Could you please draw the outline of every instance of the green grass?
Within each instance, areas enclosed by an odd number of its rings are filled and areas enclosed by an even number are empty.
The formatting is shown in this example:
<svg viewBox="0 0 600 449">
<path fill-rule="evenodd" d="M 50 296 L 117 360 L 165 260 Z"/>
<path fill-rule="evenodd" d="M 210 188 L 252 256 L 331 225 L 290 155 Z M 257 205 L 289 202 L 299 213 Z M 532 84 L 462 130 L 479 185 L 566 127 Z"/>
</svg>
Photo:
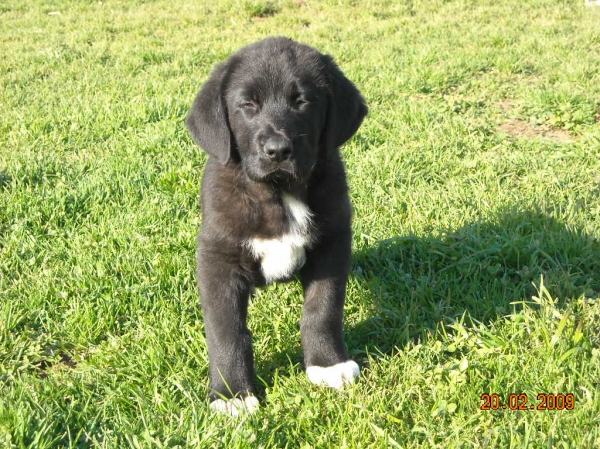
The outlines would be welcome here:
<svg viewBox="0 0 600 449">
<path fill-rule="evenodd" d="M 574 0 L 484 1 L 331 1 L 84 1 L 21 2 L 5 0 L 0 9 L 0 445 L 7 448 L 94 447 L 428 447 L 600 448 L 600 9 Z M 348 350 L 364 369 L 360 382 L 341 393 L 312 387 L 304 376 L 298 328 L 302 299 L 299 284 L 276 285 L 259 291 L 249 311 L 263 406 L 256 415 L 237 420 L 207 412 L 207 355 L 194 277 L 195 234 L 200 224 L 197 197 L 205 155 L 192 143 L 182 122 L 195 94 L 213 66 L 243 45 L 269 35 L 287 35 L 332 54 L 369 101 L 370 114 L 354 139 L 343 147 L 354 206 L 354 265 L 348 288 L 346 320 Z M 575 409 L 547 411 L 480 410 L 482 393 L 498 393 L 505 403 L 510 393 L 526 393 L 532 406 L 540 393 L 574 394 Z"/>
</svg>

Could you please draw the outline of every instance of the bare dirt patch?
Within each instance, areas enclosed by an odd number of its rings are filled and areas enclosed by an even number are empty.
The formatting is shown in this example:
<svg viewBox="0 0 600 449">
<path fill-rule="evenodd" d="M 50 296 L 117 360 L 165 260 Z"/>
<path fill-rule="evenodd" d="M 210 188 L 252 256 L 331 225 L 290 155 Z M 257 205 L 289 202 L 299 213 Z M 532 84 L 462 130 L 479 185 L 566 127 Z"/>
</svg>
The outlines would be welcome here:
<svg viewBox="0 0 600 449">
<path fill-rule="evenodd" d="M 497 106 L 504 111 L 507 112 L 515 108 L 515 104 L 511 100 L 505 99 L 496 103 Z"/>
<path fill-rule="evenodd" d="M 565 130 L 552 128 L 545 126 L 539 126 L 533 125 L 519 117 L 508 119 L 498 127 L 499 131 L 514 138 L 523 139 L 542 138 L 564 143 L 575 142 L 578 138 Z M 508 99 L 495 103 L 505 114 L 515 109 L 515 103 Z"/>
<path fill-rule="evenodd" d="M 68 368 L 74 368 L 77 366 L 77 362 L 71 358 L 71 356 L 65 353 L 61 353 L 59 361 L 53 361 L 45 359 L 41 361 L 36 365 L 37 373 L 40 378 L 48 378 L 48 373 L 46 372 L 50 369 L 57 370 Z"/>
<path fill-rule="evenodd" d="M 528 139 L 539 137 L 565 143 L 575 142 L 578 139 L 565 130 L 555 129 L 534 126 L 524 121 L 517 119 L 512 119 L 499 126 L 500 131 L 514 138 L 530 138 Z"/>
</svg>

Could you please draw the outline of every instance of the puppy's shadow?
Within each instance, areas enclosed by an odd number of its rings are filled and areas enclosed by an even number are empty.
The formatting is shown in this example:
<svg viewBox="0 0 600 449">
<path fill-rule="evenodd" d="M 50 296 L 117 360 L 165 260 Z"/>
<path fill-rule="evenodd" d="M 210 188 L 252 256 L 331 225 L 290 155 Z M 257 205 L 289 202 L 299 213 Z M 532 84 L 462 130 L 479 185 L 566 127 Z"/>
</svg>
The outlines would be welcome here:
<svg viewBox="0 0 600 449">
<path fill-rule="evenodd" d="M 357 285 L 365 286 L 373 302 L 371 317 L 347 329 L 346 339 L 349 350 L 353 357 L 364 360 L 366 353 L 374 356 L 390 354 L 396 348 L 402 348 L 411 340 L 422 340 L 441 323 L 449 323 L 466 313 L 471 318 L 480 322 L 488 323 L 512 311 L 511 302 L 531 299 L 543 275 L 545 285 L 553 296 L 561 300 L 583 296 L 596 297 L 600 292 L 600 242 L 583 230 L 568 226 L 541 211 L 502 210 L 491 221 L 473 223 L 455 231 L 445 233 L 438 237 L 399 236 L 385 240 L 354 254 L 354 280 L 358 281 Z"/>
<path fill-rule="evenodd" d="M 375 358 L 390 355 L 397 349 L 401 349 L 410 341 L 424 340 L 442 323 L 448 324 L 465 314 L 479 322 L 489 323 L 513 311 L 511 303 L 530 299 L 543 276 L 545 285 L 553 296 L 561 300 L 582 296 L 595 297 L 600 294 L 600 241 L 583 230 L 571 227 L 542 212 L 509 209 L 500 211 L 492 220 L 473 223 L 435 237 L 399 236 L 387 239 L 354 253 L 346 308 L 347 322 L 351 322 L 353 313 L 357 308 L 370 310 L 367 318 L 357 323 L 345 325 L 346 344 L 351 357 L 364 366 L 368 355 Z M 257 367 L 258 374 L 269 384 L 277 371 L 286 371 L 290 364 L 302 364 L 302 350 L 298 339 L 290 338 L 274 352 L 261 358 Z"/>
</svg>

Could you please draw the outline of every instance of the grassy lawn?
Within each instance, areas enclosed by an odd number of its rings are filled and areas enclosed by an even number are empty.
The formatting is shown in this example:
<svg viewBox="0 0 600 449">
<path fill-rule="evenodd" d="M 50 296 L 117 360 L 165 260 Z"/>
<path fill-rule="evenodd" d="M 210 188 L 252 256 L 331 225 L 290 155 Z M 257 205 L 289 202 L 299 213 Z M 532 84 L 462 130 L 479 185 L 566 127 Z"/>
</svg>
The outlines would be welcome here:
<svg viewBox="0 0 600 449">
<path fill-rule="evenodd" d="M 390 447 L 531 447 L 600 448 L 600 9 L 578 1 L 379 0 L 115 1 L 3 1 L 0 9 L 0 448 L 116 447 L 321 447 L 375 448 Z M 354 265 L 348 287 L 346 331 L 349 351 L 364 371 L 359 382 L 341 393 L 313 387 L 304 376 L 298 326 L 303 296 L 298 283 L 271 286 L 258 292 L 250 309 L 262 410 L 243 420 L 210 414 L 207 407 L 208 365 L 194 274 L 195 235 L 199 226 L 198 193 L 205 154 L 192 143 L 182 120 L 211 67 L 241 46 L 269 35 L 286 35 L 331 54 L 366 97 L 371 112 L 355 138 L 343 147 L 354 209 Z M 483 394 L 497 394 L 501 405 L 513 397 L 528 410 L 481 410 Z M 573 409 L 537 410 L 542 394 L 551 409 L 572 396 Z"/>
</svg>

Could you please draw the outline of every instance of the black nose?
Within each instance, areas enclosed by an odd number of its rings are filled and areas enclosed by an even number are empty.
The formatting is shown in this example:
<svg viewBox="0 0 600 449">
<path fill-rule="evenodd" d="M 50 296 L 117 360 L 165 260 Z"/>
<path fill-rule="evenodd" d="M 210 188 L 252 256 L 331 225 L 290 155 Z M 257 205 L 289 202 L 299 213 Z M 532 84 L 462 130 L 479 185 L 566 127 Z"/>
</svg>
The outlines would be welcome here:
<svg viewBox="0 0 600 449">
<path fill-rule="evenodd" d="M 281 162 L 287 160 L 291 156 L 292 150 L 292 145 L 290 141 L 284 138 L 275 137 L 271 137 L 266 140 L 263 148 L 265 153 L 270 160 L 276 162 Z"/>
</svg>

